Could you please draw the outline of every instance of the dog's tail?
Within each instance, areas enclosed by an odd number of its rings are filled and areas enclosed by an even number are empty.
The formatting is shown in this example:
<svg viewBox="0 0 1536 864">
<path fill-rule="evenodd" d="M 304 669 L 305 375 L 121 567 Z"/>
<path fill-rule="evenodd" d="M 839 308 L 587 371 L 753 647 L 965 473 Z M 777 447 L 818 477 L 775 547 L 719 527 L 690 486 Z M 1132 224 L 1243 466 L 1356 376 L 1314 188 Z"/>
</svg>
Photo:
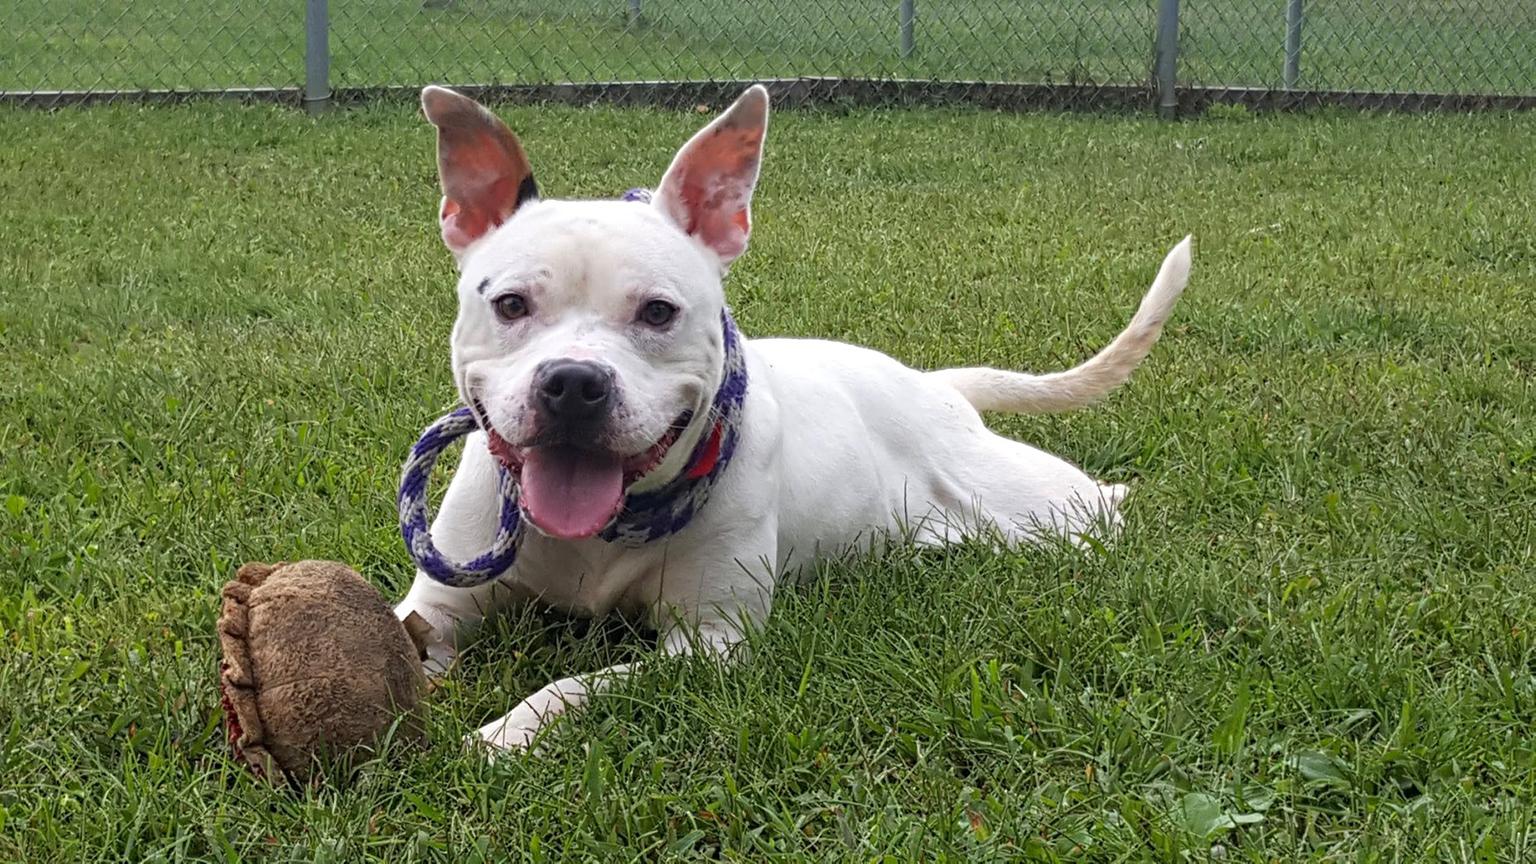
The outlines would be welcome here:
<svg viewBox="0 0 1536 864">
<path fill-rule="evenodd" d="M 1156 278 L 1128 326 L 1111 343 L 1092 358 L 1070 370 L 1042 375 L 980 367 L 943 369 L 926 373 L 956 388 L 978 410 L 1030 413 L 1055 412 L 1077 408 L 1097 401 L 1125 382 L 1157 341 L 1166 320 L 1186 284 L 1191 266 L 1190 237 L 1186 237 L 1167 255 Z"/>
</svg>

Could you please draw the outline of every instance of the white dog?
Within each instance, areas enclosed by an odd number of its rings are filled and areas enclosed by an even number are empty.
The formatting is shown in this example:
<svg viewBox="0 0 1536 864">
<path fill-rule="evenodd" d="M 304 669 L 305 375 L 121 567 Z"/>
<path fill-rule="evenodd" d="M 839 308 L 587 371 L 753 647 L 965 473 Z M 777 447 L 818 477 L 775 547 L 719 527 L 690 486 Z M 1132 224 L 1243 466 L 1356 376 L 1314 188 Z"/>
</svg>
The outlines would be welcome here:
<svg viewBox="0 0 1536 864">
<path fill-rule="evenodd" d="M 429 536 L 444 558 L 471 560 L 496 542 L 502 497 L 516 494 L 520 515 L 514 564 L 472 587 L 455 587 L 421 569 L 396 614 L 423 616 L 437 638 L 428 663 L 441 673 L 477 622 L 511 600 L 532 600 L 595 617 L 617 610 L 650 617 L 668 654 L 700 649 L 723 654 L 768 613 L 775 582 L 821 553 L 866 548 L 875 537 L 897 533 L 939 545 L 979 533 L 1025 542 L 1048 530 L 1070 537 L 1116 524 L 1124 486 L 1103 486 L 1067 461 L 989 432 L 978 411 L 1053 412 L 1089 404 L 1123 383 L 1152 347 L 1189 274 L 1189 237 L 1171 251 L 1128 328 L 1097 356 L 1068 371 L 1039 376 L 982 368 L 920 372 L 872 350 L 822 340 L 741 340 L 726 311 L 721 277 L 748 244 L 750 199 L 758 176 L 768 117 L 768 91 L 755 86 L 679 150 L 650 201 L 541 201 L 522 147 L 506 126 L 475 101 L 447 89 L 428 87 L 422 94 L 423 111 L 438 131 L 442 237 L 458 263 L 458 316 L 452 332 L 452 366 L 458 391 L 480 428 L 469 437 Z M 549 684 L 477 733 L 494 750 L 525 749 L 540 729 L 626 669 L 614 668 Z"/>
</svg>

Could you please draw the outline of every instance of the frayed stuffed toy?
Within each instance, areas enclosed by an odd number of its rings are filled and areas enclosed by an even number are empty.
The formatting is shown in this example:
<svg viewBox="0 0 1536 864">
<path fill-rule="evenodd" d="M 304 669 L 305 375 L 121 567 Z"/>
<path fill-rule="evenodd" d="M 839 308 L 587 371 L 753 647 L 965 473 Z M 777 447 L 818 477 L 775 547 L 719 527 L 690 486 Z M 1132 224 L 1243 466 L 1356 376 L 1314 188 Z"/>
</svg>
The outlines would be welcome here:
<svg viewBox="0 0 1536 864">
<path fill-rule="evenodd" d="M 279 564 L 245 564 L 223 589 L 218 629 L 223 657 L 220 676 L 228 738 L 237 757 L 260 775 L 276 781 L 305 782 L 331 757 L 371 750 L 391 729 L 395 740 L 417 743 L 424 741 L 423 696 L 427 688 L 418 641 L 426 631 L 420 618 L 402 624 L 375 587 L 346 565 L 326 560 Z"/>
</svg>

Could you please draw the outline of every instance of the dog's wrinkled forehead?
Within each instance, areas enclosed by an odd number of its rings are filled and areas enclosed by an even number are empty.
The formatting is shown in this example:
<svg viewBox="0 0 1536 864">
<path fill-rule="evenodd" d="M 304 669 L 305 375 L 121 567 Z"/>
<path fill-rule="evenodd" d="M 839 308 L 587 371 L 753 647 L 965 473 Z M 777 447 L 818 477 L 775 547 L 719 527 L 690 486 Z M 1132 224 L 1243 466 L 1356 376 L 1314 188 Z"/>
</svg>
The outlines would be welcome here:
<svg viewBox="0 0 1536 864">
<path fill-rule="evenodd" d="M 552 201 L 541 201 L 522 208 L 465 256 L 460 292 L 484 293 L 511 283 L 533 284 L 543 289 L 574 293 L 570 301 L 597 300 L 595 293 L 664 291 L 695 303 L 720 290 L 716 264 L 665 216 L 644 203 L 620 201 Z"/>
</svg>

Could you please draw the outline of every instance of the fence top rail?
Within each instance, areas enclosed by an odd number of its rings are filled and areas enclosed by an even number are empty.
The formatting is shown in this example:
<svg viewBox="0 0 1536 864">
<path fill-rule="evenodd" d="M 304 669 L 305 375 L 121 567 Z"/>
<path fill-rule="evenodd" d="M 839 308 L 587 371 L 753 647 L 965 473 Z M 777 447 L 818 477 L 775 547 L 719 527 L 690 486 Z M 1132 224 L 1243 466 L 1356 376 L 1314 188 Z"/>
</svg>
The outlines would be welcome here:
<svg viewBox="0 0 1536 864">
<path fill-rule="evenodd" d="M 458 90 L 487 101 L 513 103 L 603 104 L 635 106 L 682 107 L 727 101 L 753 83 L 764 83 L 780 107 L 846 106 L 850 107 L 963 105 L 1000 110 L 1134 110 L 1155 107 L 1158 93 L 1146 86 L 1041 85 L 1000 82 L 943 82 L 811 77 L 700 82 L 644 81 L 587 82 L 529 85 L 454 84 Z M 1242 105 L 1258 111 L 1306 110 L 1327 107 L 1408 111 L 1536 110 L 1536 97 L 1356 91 L 1278 91 L 1259 88 L 1219 88 L 1180 86 L 1176 95 L 1182 113 L 1197 113 L 1215 105 Z M 303 105 L 304 87 L 207 90 L 57 91 L 0 91 L 0 104 L 47 108 L 116 102 L 171 103 L 211 99 Z M 413 86 L 339 88 L 331 92 L 333 101 L 343 104 L 416 99 L 420 88 Z"/>
</svg>

